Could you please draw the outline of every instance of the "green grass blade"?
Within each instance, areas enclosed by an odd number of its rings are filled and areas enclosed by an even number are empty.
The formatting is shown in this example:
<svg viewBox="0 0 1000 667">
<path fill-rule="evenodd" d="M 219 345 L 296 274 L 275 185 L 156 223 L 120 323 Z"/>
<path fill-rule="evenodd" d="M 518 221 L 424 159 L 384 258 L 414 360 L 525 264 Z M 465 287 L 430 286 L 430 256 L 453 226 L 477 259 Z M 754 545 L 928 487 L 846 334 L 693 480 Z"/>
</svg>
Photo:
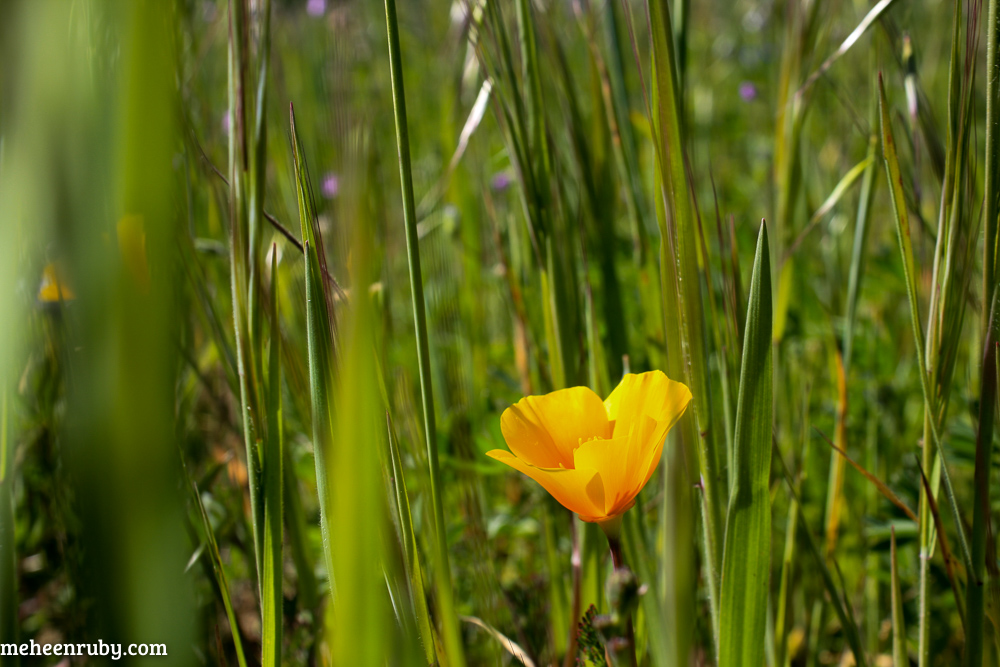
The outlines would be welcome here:
<svg viewBox="0 0 1000 667">
<path fill-rule="evenodd" d="M 275 247 L 272 252 L 271 281 L 271 322 L 268 383 L 269 383 L 267 433 L 262 454 L 263 474 L 263 566 L 261 586 L 262 626 L 262 667 L 279 667 L 281 663 L 283 616 L 283 566 L 282 555 L 283 533 L 283 486 L 284 444 L 281 387 L 280 358 L 280 322 L 278 313 L 277 284 L 277 253 Z"/>
<path fill-rule="evenodd" d="M 854 339 L 854 332 L 864 259 L 878 170 L 877 156 L 879 147 L 878 116 L 878 102 L 873 100 L 871 108 L 871 130 L 867 155 L 870 160 L 863 174 L 855 224 L 855 232 L 848 278 L 844 328 L 842 343 L 844 368 L 846 373 L 850 373 Z"/>
<path fill-rule="evenodd" d="M 222 600 L 229 623 L 239 666 L 247 667 L 247 663 L 240 630 L 233 604 L 228 580 L 211 523 L 197 486 L 192 482 L 191 488 L 199 513 L 209 556 L 219 592 Z"/>
<path fill-rule="evenodd" d="M 399 664 L 388 658 L 402 641 L 392 633 L 398 627 L 392 620 L 384 570 L 385 556 L 382 544 L 388 517 L 378 455 L 384 433 L 382 428 L 372 341 L 373 333 L 371 300 L 365 288 L 370 283 L 371 243 L 367 236 L 372 233 L 358 210 L 352 210 L 353 229 L 350 236 L 352 249 L 351 280 L 354 296 L 344 321 L 343 358 L 335 384 L 336 416 L 334 444 L 329 457 L 331 525 L 336 531 L 337 544 L 332 556 L 337 578 L 337 592 L 332 619 L 327 623 L 329 641 L 332 649 L 331 664 L 369 666 Z"/>
<path fill-rule="evenodd" d="M 884 159 L 896 224 L 897 236 L 903 261 L 904 276 L 910 308 L 911 324 L 916 345 L 917 360 L 926 413 L 936 414 L 932 396 L 924 352 L 924 337 L 920 319 L 917 297 L 916 272 L 911 240 L 909 219 L 903 189 L 903 184 L 890 122 L 883 84 L 879 76 L 879 92 L 880 120 Z M 971 569 L 971 556 L 960 513 L 951 482 L 947 464 L 944 458 L 936 419 L 927 420 L 937 453 L 941 458 L 942 480 L 956 524 L 959 541 L 966 565 Z M 929 467 L 929 462 L 924 460 L 925 467 Z"/>
<path fill-rule="evenodd" d="M 449 557 L 437 439 L 436 420 L 430 363 L 429 343 L 411 167 L 409 135 L 400 43 L 395 0 L 385 0 L 385 7 L 393 103 L 410 284 L 415 327 L 424 428 L 429 469 L 430 489 L 435 531 L 435 581 L 441 607 L 440 621 L 442 625 L 446 650 L 451 667 L 460 667 L 465 661 L 454 610 Z"/>
<path fill-rule="evenodd" d="M 262 570 L 263 536 L 262 522 L 263 500 L 260 490 L 260 443 L 262 439 L 259 375 L 260 361 L 255 349 L 249 305 L 256 297 L 250 281 L 255 272 L 253 255 L 249 246 L 248 185 L 247 181 L 249 140 L 246 117 L 247 107 L 246 82 L 248 53 L 248 21 L 246 0 L 229 0 L 229 124 L 230 243 L 231 285 L 241 408 L 246 456 L 255 560 L 258 583 Z"/>
<path fill-rule="evenodd" d="M 428 664 L 433 664 L 436 658 L 434 636 L 427 603 L 423 579 L 422 566 L 419 559 L 419 547 L 413 521 L 402 461 L 391 417 L 388 420 L 388 447 L 391 461 L 393 490 L 395 495 L 395 506 L 398 513 L 398 522 L 401 533 L 402 548 L 405 560 L 404 569 L 409 581 L 410 598 L 425 658 Z"/>
<path fill-rule="evenodd" d="M 885 12 L 894 4 L 895 0 L 879 0 L 832 54 L 827 58 L 817 70 L 810 75 L 797 94 L 801 96 L 841 57 L 854 46 L 854 45 L 875 22 Z"/>
<path fill-rule="evenodd" d="M 718 633 L 718 597 L 723 536 L 723 501 L 728 484 L 721 453 L 716 450 L 715 423 L 712 418 L 712 405 L 705 345 L 703 310 L 697 244 L 697 226 L 685 154 L 682 102 L 677 81 L 670 13 L 666 0 L 650 0 L 648 4 L 653 49 L 654 99 L 653 124 L 657 131 L 655 151 L 659 173 L 657 201 L 664 200 L 666 217 L 659 216 L 661 240 L 661 265 L 665 315 L 679 323 L 684 379 L 693 392 L 692 410 L 696 423 L 698 461 L 703 485 L 703 516 L 705 531 L 705 563 L 713 622 L 714 635 Z M 669 336 L 678 330 L 667 328 Z"/>
<path fill-rule="evenodd" d="M 899 578 L 895 529 L 894 526 L 891 530 L 891 548 L 890 552 L 891 572 L 891 616 L 893 639 L 893 664 L 899 666 L 909 665 L 906 646 L 906 634 L 903 613 L 902 597 Z"/>
<path fill-rule="evenodd" d="M 769 488 L 772 429 L 772 370 L 771 357 L 772 301 L 770 262 L 766 226 L 761 224 L 750 287 L 736 415 L 734 463 L 734 479 L 727 517 L 722 579 L 719 638 L 719 666 L 726 667 L 747 664 L 760 665 L 764 660 L 764 636 L 770 572 L 770 535 L 771 513 Z"/>
<path fill-rule="evenodd" d="M 965 663 L 966 667 L 980 667 L 983 663 L 987 582 L 986 564 L 987 540 L 992 540 L 990 499 L 991 491 L 992 454 L 994 435 L 994 422 L 997 400 L 997 346 L 1000 341 L 1000 311 L 998 307 L 999 290 L 994 290 L 994 296 L 990 312 L 988 334 L 984 343 L 984 353 L 982 357 L 978 431 L 976 441 L 974 480 L 973 522 L 971 538 L 971 552 L 973 568 L 969 573 L 967 589 Z"/>
<path fill-rule="evenodd" d="M 996 271 L 998 236 L 998 207 L 1000 203 L 1000 142 L 1000 90 L 998 90 L 998 69 L 1000 69 L 1000 50 L 997 43 L 1000 38 L 1000 9 L 998 0 L 989 0 L 987 21 L 986 92 L 985 170 L 984 178 L 985 188 L 983 225 L 984 229 L 983 282 L 982 307 L 985 315 L 987 305 L 992 303 L 992 296 L 996 283 Z M 986 323 L 984 322 L 984 338 Z"/>
<path fill-rule="evenodd" d="M 294 111 L 290 109 L 290 121 L 294 168 L 300 221 L 304 242 L 308 360 L 312 416 L 312 434 L 320 512 L 321 536 L 330 592 L 334 591 L 334 576 L 330 527 L 329 467 L 327 458 L 333 442 L 332 431 L 333 423 L 330 400 L 333 373 L 332 362 L 334 354 L 329 301 L 322 270 L 325 264 L 321 250 L 316 244 L 319 237 L 308 167 L 300 144 L 295 126 Z"/>
</svg>

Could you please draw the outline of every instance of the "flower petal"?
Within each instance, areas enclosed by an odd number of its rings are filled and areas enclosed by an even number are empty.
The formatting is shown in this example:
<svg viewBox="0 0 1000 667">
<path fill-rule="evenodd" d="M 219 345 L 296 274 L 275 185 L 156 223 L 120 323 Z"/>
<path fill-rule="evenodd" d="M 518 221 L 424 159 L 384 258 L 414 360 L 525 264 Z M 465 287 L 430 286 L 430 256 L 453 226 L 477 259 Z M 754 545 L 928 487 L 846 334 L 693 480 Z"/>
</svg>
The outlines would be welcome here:
<svg viewBox="0 0 1000 667">
<path fill-rule="evenodd" d="M 608 419 L 615 421 L 613 437 L 617 438 L 626 435 L 636 426 L 641 424 L 640 416 L 646 415 L 661 423 L 663 435 L 669 430 L 683 414 L 692 396 L 687 386 L 682 383 L 671 380 L 660 370 L 639 374 L 626 374 L 605 402 Z"/>
<path fill-rule="evenodd" d="M 601 476 L 595 469 L 545 469 L 533 466 L 503 450 L 491 450 L 487 455 L 521 472 L 535 480 L 566 508 L 580 515 L 587 520 L 604 516 L 604 488 Z"/>
<path fill-rule="evenodd" d="M 657 452 L 662 450 L 663 434 L 659 423 L 644 414 L 639 421 L 639 426 L 626 435 L 609 439 L 596 439 L 583 443 L 574 453 L 576 468 L 592 468 L 599 470 L 604 483 L 605 513 L 610 516 L 622 513 L 634 504 L 634 500 L 649 479 L 648 469 L 650 460 L 654 457 L 659 460 Z"/>
<path fill-rule="evenodd" d="M 597 437 L 607 437 L 609 433 L 608 418 L 600 397 L 587 387 L 574 387 L 557 391 L 541 396 L 527 396 L 506 410 L 501 417 L 501 430 L 509 448 L 517 457 L 531 465 L 542 468 L 573 468 L 573 451 L 581 441 Z"/>
</svg>

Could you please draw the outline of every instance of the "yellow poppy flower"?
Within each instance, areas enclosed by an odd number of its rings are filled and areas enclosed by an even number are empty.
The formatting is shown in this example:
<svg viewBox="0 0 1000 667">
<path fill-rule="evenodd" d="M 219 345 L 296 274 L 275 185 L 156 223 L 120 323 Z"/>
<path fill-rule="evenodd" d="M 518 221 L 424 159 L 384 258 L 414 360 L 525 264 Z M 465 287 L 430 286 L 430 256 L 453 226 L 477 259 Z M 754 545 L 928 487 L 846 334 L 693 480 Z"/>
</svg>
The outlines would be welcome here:
<svg viewBox="0 0 1000 667">
<path fill-rule="evenodd" d="M 38 294 L 38 300 L 44 304 L 69 301 L 75 299 L 75 294 L 62 277 L 61 272 L 54 263 L 49 263 L 43 268 L 42 278 Z"/>
<path fill-rule="evenodd" d="M 527 396 L 506 410 L 501 417 L 501 429 L 510 452 L 495 449 L 487 454 L 534 479 L 565 507 L 578 514 L 584 521 L 611 524 L 634 505 L 636 497 L 651 477 L 659 462 L 666 434 L 682 415 L 691 399 L 691 393 L 686 385 L 671 380 L 659 370 L 640 374 L 627 374 L 605 402 L 588 387 L 574 387 L 539 396 Z"/>
</svg>

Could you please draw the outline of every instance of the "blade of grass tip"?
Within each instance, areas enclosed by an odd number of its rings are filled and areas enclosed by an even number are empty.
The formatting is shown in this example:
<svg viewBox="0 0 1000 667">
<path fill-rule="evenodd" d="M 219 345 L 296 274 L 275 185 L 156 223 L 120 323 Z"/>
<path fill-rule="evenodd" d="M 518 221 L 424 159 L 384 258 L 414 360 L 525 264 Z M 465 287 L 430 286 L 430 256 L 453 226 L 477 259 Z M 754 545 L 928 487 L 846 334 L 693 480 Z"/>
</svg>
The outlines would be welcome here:
<svg viewBox="0 0 1000 667">
<path fill-rule="evenodd" d="M 452 588 L 437 441 L 436 422 L 430 364 L 428 337 L 410 158 L 410 151 L 400 42 L 395 0 L 385 0 L 388 48 L 400 176 L 410 284 L 415 326 L 424 427 L 429 468 L 430 488 L 435 530 L 435 580 L 442 610 L 441 619 L 447 655 L 451 667 L 460 667 L 465 661 L 456 618 L 453 611 L 453 593 Z"/>
<path fill-rule="evenodd" d="M 813 428 L 826 442 L 830 447 L 874 485 L 881 494 L 914 522 L 918 521 L 917 515 L 880 479 L 851 458 L 843 449 L 839 447 L 827 437 L 824 433 L 814 426 Z"/>
<path fill-rule="evenodd" d="M 333 596 L 335 588 L 330 527 L 330 505 L 327 458 L 333 443 L 332 429 L 333 423 L 330 400 L 334 353 L 330 325 L 329 302 L 321 272 L 323 261 L 321 249 L 316 245 L 315 211 L 307 165 L 300 146 L 295 125 L 294 111 L 290 108 L 290 122 L 294 169 L 300 221 L 304 242 L 308 361 L 312 420 L 312 436 L 320 515 L 320 525 L 325 567 L 327 571 L 329 592 Z"/>
<path fill-rule="evenodd" d="M 911 326 L 914 335 L 920 381 L 926 413 L 934 414 L 931 389 L 924 354 L 924 339 L 917 300 L 916 272 L 910 235 L 910 228 L 903 187 L 891 126 L 881 73 L 879 77 L 879 103 L 883 153 L 900 250 L 903 262 L 904 276 L 910 308 Z M 933 441 L 934 448 L 941 458 L 942 481 L 954 517 L 961 550 L 967 568 L 971 571 L 971 555 L 965 534 L 961 515 L 951 482 L 938 430 L 936 419 L 926 419 Z M 930 468 L 932 450 L 925 445 L 924 468 Z"/>
<path fill-rule="evenodd" d="M 894 525 L 891 529 L 890 563 L 891 567 L 891 617 L 893 636 L 893 664 L 897 666 L 904 666 L 909 664 L 906 646 L 906 636 L 903 613 L 903 608 L 898 569 L 895 529 Z"/>
<path fill-rule="evenodd" d="M 992 539 L 990 505 L 992 454 L 994 435 L 994 419 L 997 401 L 997 346 L 1000 341 L 1000 310 L 997 305 L 1000 291 L 995 289 L 989 317 L 988 334 L 985 341 L 981 372 L 979 419 L 975 454 L 973 522 L 971 551 L 974 570 L 969 572 L 967 591 L 965 662 L 966 667 L 980 667 L 983 662 L 985 625 L 986 563 L 987 539 Z"/>
<path fill-rule="evenodd" d="M 936 501 L 931 491 L 931 485 L 921 465 L 918 457 L 916 457 L 919 471 L 920 469 L 922 486 L 928 498 L 929 509 L 935 524 L 938 541 L 948 578 L 954 594 L 956 605 L 964 631 L 966 626 L 966 617 L 965 600 L 957 579 L 954 566 L 955 561 L 948 543 L 944 527 Z"/>
<path fill-rule="evenodd" d="M 719 666 L 723 667 L 764 663 L 764 637 L 770 572 L 770 532 L 771 512 L 769 486 L 772 431 L 772 374 L 771 353 L 772 303 L 770 261 L 766 226 L 762 220 L 752 275 L 744 336 L 743 354 L 737 404 L 734 461 L 734 479 L 727 516 L 722 578 L 719 638 Z"/>
<path fill-rule="evenodd" d="M 231 597 L 228 580 L 211 523 L 196 483 L 192 482 L 192 490 L 199 512 L 212 566 L 222 598 L 223 603 L 230 626 L 234 646 L 240 667 L 247 667 L 247 664 L 240 631 Z"/>
<path fill-rule="evenodd" d="M 271 323 L 268 380 L 267 431 L 264 451 L 262 452 L 264 509 L 264 545 L 261 590 L 262 622 L 262 667 L 278 667 L 282 664 L 281 657 L 283 618 L 282 554 L 283 532 L 282 515 L 284 449 L 280 362 L 280 324 L 278 312 L 277 286 L 277 247 L 273 244 L 271 271 Z"/>
</svg>

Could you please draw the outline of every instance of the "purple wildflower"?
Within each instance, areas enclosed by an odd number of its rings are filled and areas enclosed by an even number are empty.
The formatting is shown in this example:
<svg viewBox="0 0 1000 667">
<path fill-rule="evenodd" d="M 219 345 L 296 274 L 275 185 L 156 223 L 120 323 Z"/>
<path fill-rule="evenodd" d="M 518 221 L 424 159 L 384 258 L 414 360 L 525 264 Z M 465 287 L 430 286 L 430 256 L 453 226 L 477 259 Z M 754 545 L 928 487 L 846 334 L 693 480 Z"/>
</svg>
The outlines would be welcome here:
<svg viewBox="0 0 1000 667">
<path fill-rule="evenodd" d="M 315 17 L 323 16 L 326 10 L 326 0 L 308 0 L 306 6 L 306 10 L 309 15 Z"/>
<path fill-rule="evenodd" d="M 756 87 L 751 81 L 743 81 L 739 87 L 739 96 L 743 101 L 748 102 L 755 100 L 757 98 L 758 92 Z"/>
<path fill-rule="evenodd" d="M 335 174 L 329 171 L 324 177 L 322 183 L 322 193 L 325 199 L 333 199 L 339 194 L 339 177 Z"/>
<path fill-rule="evenodd" d="M 510 186 L 512 181 L 510 174 L 505 170 L 494 175 L 491 181 L 491 188 L 495 191 L 502 192 Z"/>
</svg>

